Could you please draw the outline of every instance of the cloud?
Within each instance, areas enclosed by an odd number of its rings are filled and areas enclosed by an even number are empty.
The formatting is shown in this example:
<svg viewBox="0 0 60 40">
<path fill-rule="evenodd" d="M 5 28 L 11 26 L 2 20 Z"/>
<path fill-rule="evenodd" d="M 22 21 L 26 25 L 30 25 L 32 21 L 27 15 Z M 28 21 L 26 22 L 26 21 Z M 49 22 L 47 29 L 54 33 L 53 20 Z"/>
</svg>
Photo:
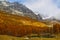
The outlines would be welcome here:
<svg viewBox="0 0 60 40">
<path fill-rule="evenodd" d="M 33 1 L 31 0 L 27 0 L 24 4 L 29 8 L 34 11 L 34 12 L 38 12 L 44 16 L 53 16 L 58 19 L 59 19 L 60 15 L 60 8 L 57 7 L 60 5 L 58 5 L 60 2 L 60 0 L 36 0 L 38 1 L 34 0 Z M 37 14 L 38 13 L 36 13 L 36 14 Z"/>
</svg>

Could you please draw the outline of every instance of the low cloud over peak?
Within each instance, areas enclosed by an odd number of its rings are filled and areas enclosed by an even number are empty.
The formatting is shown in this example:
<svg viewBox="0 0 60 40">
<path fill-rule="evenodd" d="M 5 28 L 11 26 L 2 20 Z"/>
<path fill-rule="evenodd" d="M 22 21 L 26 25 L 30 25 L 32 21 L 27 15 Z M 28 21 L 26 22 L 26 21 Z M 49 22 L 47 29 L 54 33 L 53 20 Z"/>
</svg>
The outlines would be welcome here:
<svg viewBox="0 0 60 40">
<path fill-rule="evenodd" d="M 60 19 L 59 16 L 60 18 L 60 0 L 14 0 L 17 1 L 27 6 L 27 7 L 35 12 L 39 12 L 35 14 L 41 13 L 39 14 L 43 15 L 44 19 L 46 16 L 50 16 L 48 17 L 52 16 L 58 19 Z M 15 1 L 11 0 L 9 1 L 13 2 Z"/>
<path fill-rule="evenodd" d="M 29 0 L 27 3 L 27 0 L 24 4 L 29 8 L 35 12 L 39 12 L 39 13 L 44 15 L 44 16 L 48 15 L 46 16 L 53 16 L 58 19 L 59 19 L 60 15 L 59 17 L 60 13 L 60 7 L 59 9 L 60 4 L 59 6 L 60 0 L 36 0 L 38 1 L 35 0 L 31 1 L 33 0 Z"/>
</svg>

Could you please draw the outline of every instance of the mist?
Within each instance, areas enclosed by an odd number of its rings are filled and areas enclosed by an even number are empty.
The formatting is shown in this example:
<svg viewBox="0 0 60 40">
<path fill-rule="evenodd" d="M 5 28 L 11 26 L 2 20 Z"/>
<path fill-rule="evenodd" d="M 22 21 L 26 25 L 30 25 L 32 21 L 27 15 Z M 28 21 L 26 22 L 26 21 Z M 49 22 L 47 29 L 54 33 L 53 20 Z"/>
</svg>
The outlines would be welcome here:
<svg viewBox="0 0 60 40">
<path fill-rule="evenodd" d="M 60 20 L 59 16 L 60 18 L 60 7 L 59 3 L 60 5 L 60 0 L 38 0 L 36 1 L 32 0 L 34 1 L 31 0 L 29 1 L 24 2 L 26 3 L 22 3 L 25 5 L 36 13 L 34 14 L 39 14 L 35 12 L 37 12 L 38 12 L 43 15 L 43 18 L 49 17 L 53 16 L 51 17 L 55 17 L 55 18 Z"/>
<path fill-rule="evenodd" d="M 16 1 L 23 4 L 29 8 L 30 9 L 36 14 L 41 14 L 43 18 L 55 17 L 55 18 L 60 20 L 59 16 L 60 18 L 60 0 L 14 0 Z M 9 1 L 14 2 L 13 0 L 9 0 Z M 37 12 L 38 13 L 36 13 L 36 12 Z"/>
</svg>

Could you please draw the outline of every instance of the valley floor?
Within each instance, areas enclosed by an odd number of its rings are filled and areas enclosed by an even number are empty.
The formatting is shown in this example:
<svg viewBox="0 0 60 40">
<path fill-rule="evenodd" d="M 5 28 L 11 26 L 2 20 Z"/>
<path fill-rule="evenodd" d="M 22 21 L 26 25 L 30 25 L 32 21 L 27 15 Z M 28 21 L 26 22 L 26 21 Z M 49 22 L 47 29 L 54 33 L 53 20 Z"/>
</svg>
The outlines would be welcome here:
<svg viewBox="0 0 60 40">
<path fill-rule="evenodd" d="M 53 38 L 48 38 L 36 37 L 31 37 L 30 39 L 26 39 L 23 37 L 15 37 L 4 35 L 0 35 L 0 40 L 60 40 L 60 34 L 57 34 L 59 35 L 55 35 L 57 36 Z"/>
</svg>

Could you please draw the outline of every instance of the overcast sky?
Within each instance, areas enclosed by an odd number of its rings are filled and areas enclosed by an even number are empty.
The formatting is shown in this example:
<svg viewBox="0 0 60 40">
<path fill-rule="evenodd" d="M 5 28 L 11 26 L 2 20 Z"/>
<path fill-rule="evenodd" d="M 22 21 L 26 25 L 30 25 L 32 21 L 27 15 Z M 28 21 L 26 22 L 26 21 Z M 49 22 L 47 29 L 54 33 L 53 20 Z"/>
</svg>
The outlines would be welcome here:
<svg viewBox="0 0 60 40">
<path fill-rule="evenodd" d="M 60 0 L 15 0 L 16 1 L 20 2 L 25 5 L 29 8 L 35 12 L 39 12 L 35 14 L 38 14 L 39 13 L 45 16 L 53 16 L 57 18 L 58 19 L 60 19 L 59 16 L 60 18 Z M 11 0 L 10 1 L 10 2 L 14 2 L 14 0 Z"/>
</svg>

